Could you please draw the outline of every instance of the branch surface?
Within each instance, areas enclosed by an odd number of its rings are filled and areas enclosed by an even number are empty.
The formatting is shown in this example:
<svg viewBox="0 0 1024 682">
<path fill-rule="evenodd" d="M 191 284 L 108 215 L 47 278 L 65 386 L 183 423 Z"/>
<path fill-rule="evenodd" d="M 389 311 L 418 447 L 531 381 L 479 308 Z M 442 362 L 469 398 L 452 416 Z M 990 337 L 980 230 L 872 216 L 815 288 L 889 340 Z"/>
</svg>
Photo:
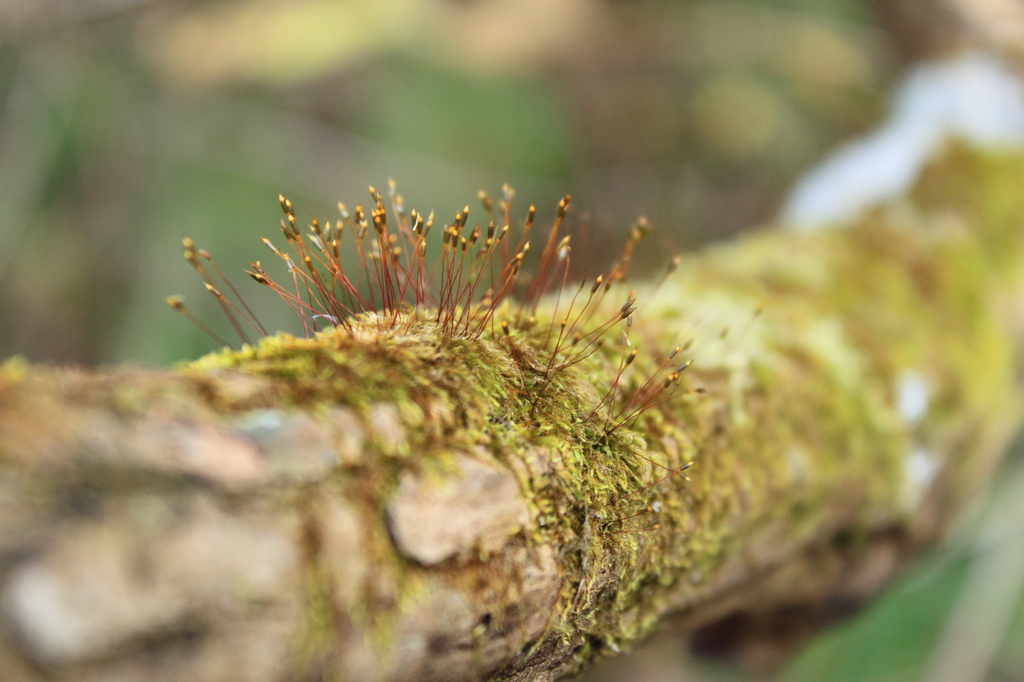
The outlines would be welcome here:
<svg viewBox="0 0 1024 682">
<path fill-rule="evenodd" d="M 480 340 L 446 339 L 426 316 L 390 325 L 372 317 L 310 340 L 271 336 L 257 347 L 214 354 L 178 371 L 120 368 L 97 373 L 6 364 L 0 370 L 0 670 L 5 680 L 551 680 L 619 651 L 672 617 L 680 631 L 729 639 L 747 632 L 736 623 L 771 623 L 781 613 L 804 613 L 817 623 L 843 613 L 877 592 L 906 560 L 940 537 L 952 517 L 988 478 L 1021 414 L 1015 359 L 1023 192 L 1024 162 L 956 149 L 928 170 L 910 198 L 843 231 L 764 231 L 693 257 L 656 290 L 640 290 L 632 341 L 642 354 L 616 384 L 621 350 L 613 343 L 571 368 L 552 373 L 535 328 L 485 334 Z M 644 387 L 645 364 L 688 342 L 680 385 L 632 419 L 628 400 Z M 615 384 L 622 388 L 611 409 L 599 403 Z"/>
</svg>

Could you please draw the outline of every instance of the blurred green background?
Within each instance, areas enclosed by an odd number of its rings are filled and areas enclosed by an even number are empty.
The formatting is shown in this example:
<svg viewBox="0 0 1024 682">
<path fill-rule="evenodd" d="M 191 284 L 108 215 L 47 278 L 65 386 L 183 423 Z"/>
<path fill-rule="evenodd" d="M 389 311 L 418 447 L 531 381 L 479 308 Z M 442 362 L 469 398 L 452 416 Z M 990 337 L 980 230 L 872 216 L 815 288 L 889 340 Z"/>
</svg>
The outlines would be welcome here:
<svg viewBox="0 0 1024 682">
<path fill-rule="evenodd" d="M 35 361 L 98 363 L 131 360 L 158 365 L 198 355 L 213 345 L 161 302 L 165 295 L 182 293 L 200 316 L 228 335 L 220 315 L 178 253 L 185 234 L 216 254 L 228 273 L 267 255 L 258 238 L 276 234 L 278 191 L 292 198 L 300 217 L 329 215 L 337 201 L 366 203 L 368 183 L 380 187 L 394 177 L 409 205 L 447 218 L 485 189 L 494 196 L 505 181 L 549 219 L 560 196 L 573 193 L 576 219 L 585 221 L 592 253 L 573 256 L 605 265 L 633 219 L 645 213 L 658 228 L 647 252 L 659 255 L 730 234 L 771 217 L 790 182 L 804 167 L 879 118 L 887 86 L 898 71 L 894 48 L 855 0 L 764 0 L 752 2 L 623 2 L 580 0 L 238 0 L 219 2 L 158 0 L 0 0 L 0 357 L 16 353 Z M 296 329 L 282 307 L 261 302 L 258 287 L 246 286 L 269 328 Z"/>
<path fill-rule="evenodd" d="M 258 238 L 277 232 L 279 191 L 293 199 L 299 217 L 332 215 L 337 201 L 367 202 L 366 186 L 396 179 L 408 205 L 447 218 L 485 189 L 495 196 L 506 181 L 547 220 L 562 194 L 574 194 L 574 218 L 587 234 L 574 258 L 606 264 L 634 217 L 645 213 L 658 229 L 646 245 L 649 262 L 771 219 L 794 178 L 836 145 L 870 127 L 885 114 L 886 94 L 912 51 L 885 29 L 865 3 L 854 0 L 639 1 L 607 0 L 0 0 L 0 358 L 17 353 L 35 362 L 96 364 L 127 361 L 163 365 L 209 351 L 214 344 L 162 302 L 166 295 L 181 293 L 195 312 L 228 339 L 231 331 L 179 253 L 186 234 L 214 253 L 269 329 L 302 330 L 295 319 L 240 273 L 247 260 L 268 257 Z M 866 613 L 815 640 L 781 674 L 785 682 L 941 679 L 944 655 L 981 656 L 983 680 L 1024 680 L 1024 610 L 1020 608 L 1021 555 L 1018 460 L 1013 459 L 1000 491 L 980 506 L 952 546 L 925 561 Z M 589 680 L 725 680 L 757 678 L 755 674 L 696 659 L 670 638 L 592 673 Z"/>
</svg>

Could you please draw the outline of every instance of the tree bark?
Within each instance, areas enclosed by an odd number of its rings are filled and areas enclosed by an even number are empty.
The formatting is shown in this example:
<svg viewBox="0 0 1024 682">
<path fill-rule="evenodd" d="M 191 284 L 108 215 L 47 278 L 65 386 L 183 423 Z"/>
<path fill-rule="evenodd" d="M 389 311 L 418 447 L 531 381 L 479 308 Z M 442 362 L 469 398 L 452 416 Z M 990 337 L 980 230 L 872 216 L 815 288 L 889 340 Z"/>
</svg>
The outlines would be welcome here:
<svg viewBox="0 0 1024 682">
<path fill-rule="evenodd" d="M 1024 161 L 956 149 L 928 169 L 911 197 L 843 231 L 764 231 L 688 259 L 663 285 L 640 290 L 632 343 L 650 358 L 690 342 L 679 358 L 694 360 L 678 389 L 619 428 L 617 411 L 599 406 L 621 365 L 617 324 L 604 350 L 573 367 L 550 373 L 540 341 L 547 323 L 475 340 L 446 338 L 426 318 L 402 319 L 392 328 L 371 317 L 310 340 L 271 336 L 255 348 L 215 354 L 175 371 L 119 368 L 98 372 L 4 364 L 0 370 L 0 669 L 4 680 L 552 680 L 627 647 L 669 619 L 710 649 L 795 640 L 872 596 L 911 557 L 935 540 L 991 473 L 1020 418 L 1020 392 L 1015 379 Z M 643 354 L 620 379 L 624 402 L 643 381 Z"/>
</svg>

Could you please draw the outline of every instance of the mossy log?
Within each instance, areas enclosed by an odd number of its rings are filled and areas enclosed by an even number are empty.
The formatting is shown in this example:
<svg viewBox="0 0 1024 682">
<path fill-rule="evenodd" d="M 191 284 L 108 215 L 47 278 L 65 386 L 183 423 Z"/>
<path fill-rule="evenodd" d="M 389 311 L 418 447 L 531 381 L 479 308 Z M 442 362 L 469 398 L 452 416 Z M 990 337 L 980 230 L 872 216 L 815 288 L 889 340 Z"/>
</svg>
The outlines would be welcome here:
<svg viewBox="0 0 1024 682">
<path fill-rule="evenodd" d="M 0 669 L 3 680 L 551 680 L 617 652 L 672 618 L 680 632 L 749 642 L 759 639 L 782 612 L 811 625 L 835 618 L 878 591 L 903 563 L 937 538 L 990 475 L 1022 414 L 1016 362 L 1024 205 L 1024 160 L 953 149 L 928 169 L 911 196 L 845 229 L 802 233 L 769 229 L 692 257 L 658 288 L 640 289 L 631 342 L 654 357 L 690 340 L 684 355 L 695 360 L 665 399 L 615 429 L 617 416 L 599 405 L 622 361 L 615 345 L 566 370 L 551 374 L 534 329 L 484 335 L 478 340 L 445 338 L 426 315 L 385 323 L 371 315 L 308 340 L 277 336 L 170 371 L 121 368 L 97 372 L 6 364 L 0 370 Z M 642 380 L 640 361 L 620 379 L 624 391 Z M 799 636 L 792 621 L 775 639 Z"/>
</svg>

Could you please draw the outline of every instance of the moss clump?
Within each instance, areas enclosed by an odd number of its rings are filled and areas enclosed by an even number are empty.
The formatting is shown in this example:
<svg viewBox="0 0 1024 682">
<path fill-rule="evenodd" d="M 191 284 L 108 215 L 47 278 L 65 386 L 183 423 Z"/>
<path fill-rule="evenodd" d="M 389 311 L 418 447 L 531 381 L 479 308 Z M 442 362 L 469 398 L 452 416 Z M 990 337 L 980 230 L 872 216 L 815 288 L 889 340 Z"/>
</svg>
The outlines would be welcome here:
<svg viewBox="0 0 1024 682">
<path fill-rule="evenodd" d="M 602 509 L 642 487 L 650 465 L 640 456 L 646 449 L 642 436 L 626 428 L 606 434 L 607 411 L 599 405 L 602 386 L 611 383 L 606 363 L 597 359 L 557 372 L 547 371 L 551 354 L 537 348 L 537 332 L 519 332 L 477 339 L 445 338 L 427 316 L 401 318 L 383 329 L 376 318 L 354 319 L 352 329 L 331 329 L 306 340 L 283 335 L 265 338 L 256 345 L 211 354 L 189 365 L 185 371 L 196 376 L 227 368 L 274 379 L 272 403 L 297 406 L 344 405 L 364 417 L 378 403 L 394 404 L 409 442 L 410 466 L 419 466 L 431 455 L 485 444 L 499 460 L 539 447 L 552 451 L 560 481 L 557 490 L 574 498 L 576 504 Z M 644 506 L 645 498 L 641 494 L 633 506 Z"/>
<path fill-rule="evenodd" d="M 909 200 L 872 214 L 846 230 L 805 234 L 766 231 L 690 259 L 655 293 L 642 291 L 633 338 L 651 357 L 664 357 L 675 344 L 685 344 L 694 363 L 672 390 L 616 427 L 650 374 L 641 361 L 618 377 L 625 355 L 616 324 L 605 332 L 611 344 L 575 365 L 553 372 L 566 358 L 546 350 L 554 303 L 540 304 L 535 327 L 454 339 L 423 313 L 357 316 L 348 326 L 303 340 L 280 335 L 241 350 L 208 355 L 185 370 L 198 375 L 228 369 L 272 379 L 272 403 L 300 407 L 343 404 L 368 421 L 376 404 L 393 404 L 407 443 L 396 451 L 370 443 L 358 467 L 338 472 L 340 489 L 367 505 L 367 518 L 378 518 L 403 469 L 444 467 L 448 453 L 483 447 L 497 463 L 515 470 L 533 518 L 521 541 L 554 548 L 561 574 L 560 604 L 549 620 L 548 644 L 567 647 L 579 667 L 646 634 L 666 612 L 687 608 L 736 587 L 752 570 L 769 571 L 811 547 L 828 546 L 838 537 L 846 547 L 877 533 L 899 532 L 929 504 L 936 528 L 992 469 L 1001 443 L 1020 414 L 1009 325 L 999 313 L 999 301 L 1020 279 L 1024 165 L 1020 158 L 988 156 L 956 149 L 929 170 Z M 402 559 L 376 557 L 398 583 L 412 585 L 430 570 L 457 570 L 453 563 L 429 570 Z M 368 618 L 385 624 L 387 613 L 403 606 L 370 597 L 362 604 Z M 923 409 L 909 413 L 900 398 L 910 384 L 926 396 Z M 373 528 L 375 548 L 390 548 L 384 522 Z M 693 459 L 692 480 L 670 473 Z M 479 579 L 490 576 L 481 560 Z M 609 390 L 618 397 L 602 407 Z"/>
</svg>

